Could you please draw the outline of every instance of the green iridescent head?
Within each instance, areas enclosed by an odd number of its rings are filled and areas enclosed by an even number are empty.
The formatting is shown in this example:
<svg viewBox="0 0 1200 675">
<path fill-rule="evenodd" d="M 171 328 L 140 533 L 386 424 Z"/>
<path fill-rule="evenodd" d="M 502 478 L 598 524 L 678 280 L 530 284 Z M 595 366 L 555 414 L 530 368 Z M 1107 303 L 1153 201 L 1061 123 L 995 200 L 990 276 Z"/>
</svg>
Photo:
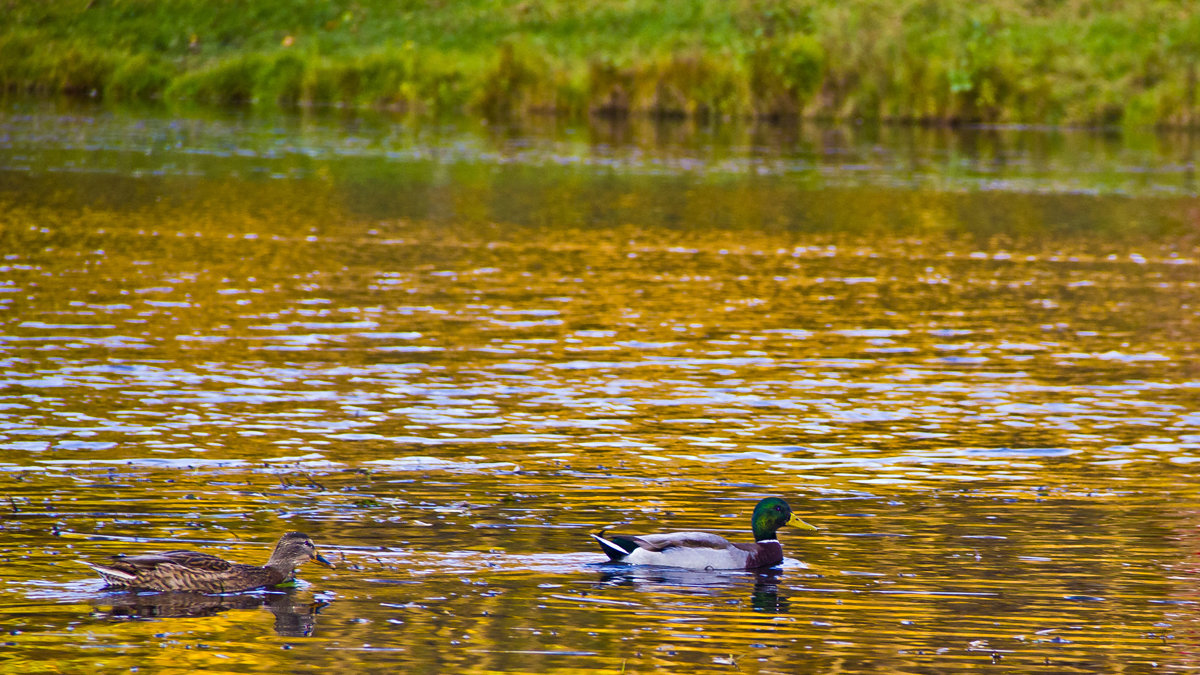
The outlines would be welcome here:
<svg viewBox="0 0 1200 675">
<path fill-rule="evenodd" d="M 793 515 L 789 506 L 783 499 L 776 497 L 771 497 L 761 500 L 755 508 L 752 517 L 753 534 L 756 541 L 775 539 L 777 529 L 785 525 L 790 525 L 801 529 L 814 530 L 818 529 Z"/>
</svg>

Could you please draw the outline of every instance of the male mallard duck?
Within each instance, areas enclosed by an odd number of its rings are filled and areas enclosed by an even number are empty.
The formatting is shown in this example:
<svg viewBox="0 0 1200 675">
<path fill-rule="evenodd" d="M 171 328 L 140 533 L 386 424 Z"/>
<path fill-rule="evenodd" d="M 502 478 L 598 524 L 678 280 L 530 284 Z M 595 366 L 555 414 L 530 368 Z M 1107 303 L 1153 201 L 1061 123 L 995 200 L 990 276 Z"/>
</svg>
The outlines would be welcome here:
<svg viewBox="0 0 1200 675">
<path fill-rule="evenodd" d="M 717 535 L 701 532 L 680 532 L 639 536 L 613 536 L 608 539 L 592 534 L 611 561 L 635 564 L 659 565 L 695 569 L 727 570 L 732 569 L 754 569 L 776 565 L 783 561 L 782 546 L 776 538 L 776 530 L 786 524 L 808 530 L 819 529 L 793 516 L 787 502 L 777 496 L 760 500 L 751 516 L 755 542 L 734 544 Z"/>
<path fill-rule="evenodd" d="M 190 551 L 171 551 L 131 556 L 113 556 L 111 563 L 102 565 L 84 561 L 79 561 L 91 567 L 113 588 L 165 591 L 233 592 L 274 585 L 292 579 L 297 568 L 302 564 L 311 560 L 331 568 L 335 566 L 318 553 L 311 539 L 303 533 L 289 532 L 280 538 L 265 566 L 259 566 L 230 562 L 209 554 Z"/>
</svg>

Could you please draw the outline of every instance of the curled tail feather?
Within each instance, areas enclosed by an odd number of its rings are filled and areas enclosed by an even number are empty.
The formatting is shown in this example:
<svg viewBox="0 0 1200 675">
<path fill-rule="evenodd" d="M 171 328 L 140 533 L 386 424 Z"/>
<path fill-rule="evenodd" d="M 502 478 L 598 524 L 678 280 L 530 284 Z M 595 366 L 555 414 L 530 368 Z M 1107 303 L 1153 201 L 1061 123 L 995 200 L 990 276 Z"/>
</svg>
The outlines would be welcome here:
<svg viewBox="0 0 1200 675">
<path fill-rule="evenodd" d="M 593 533 L 591 536 L 599 543 L 602 551 L 609 556 L 611 561 L 620 562 L 634 550 L 637 548 L 637 544 L 629 539 L 622 537 L 614 537 L 611 541 Z"/>
</svg>

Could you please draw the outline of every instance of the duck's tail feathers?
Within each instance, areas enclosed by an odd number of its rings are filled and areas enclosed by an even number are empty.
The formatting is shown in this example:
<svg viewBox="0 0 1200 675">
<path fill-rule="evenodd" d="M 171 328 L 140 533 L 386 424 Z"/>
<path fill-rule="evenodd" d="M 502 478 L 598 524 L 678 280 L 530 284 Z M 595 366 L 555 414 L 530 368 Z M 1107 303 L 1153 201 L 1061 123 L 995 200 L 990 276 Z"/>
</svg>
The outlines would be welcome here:
<svg viewBox="0 0 1200 675">
<path fill-rule="evenodd" d="M 118 584 L 124 582 L 135 581 L 136 575 L 114 568 L 101 565 L 83 560 L 75 560 L 79 563 L 88 566 L 101 576 L 105 581 Z"/>
<path fill-rule="evenodd" d="M 621 561 L 633 551 L 631 550 L 626 550 L 616 543 L 608 540 L 598 535 L 592 534 L 591 536 L 599 543 L 602 551 L 609 556 L 611 561 Z"/>
</svg>

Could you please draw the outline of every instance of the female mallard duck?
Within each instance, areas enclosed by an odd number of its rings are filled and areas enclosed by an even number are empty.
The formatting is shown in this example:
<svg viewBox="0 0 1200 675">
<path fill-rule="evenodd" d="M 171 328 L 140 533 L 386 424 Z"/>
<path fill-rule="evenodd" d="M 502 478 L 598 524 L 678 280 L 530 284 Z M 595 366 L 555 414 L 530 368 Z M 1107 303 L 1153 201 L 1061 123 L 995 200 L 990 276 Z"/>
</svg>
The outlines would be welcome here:
<svg viewBox="0 0 1200 675">
<path fill-rule="evenodd" d="M 787 502 L 777 496 L 760 500 L 751 516 L 755 543 L 732 543 L 717 535 L 701 532 L 680 532 L 639 536 L 614 536 L 607 538 L 592 534 L 612 562 L 667 566 L 703 570 L 755 569 L 777 565 L 783 560 L 782 546 L 776 538 L 776 530 L 786 524 L 808 530 L 819 529 L 793 516 Z"/>
<path fill-rule="evenodd" d="M 331 568 L 335 566 L 318 553 L 311 539 L 303 533 L 289 532 L 281 537 L 266 564 L 259 566 L 230 562 L 209 554 L 190 551 L 172 551 L 131 556 L 113 556 L 113 562 L 104 565 L 79 561 L 93 568 L 113 588 L 165 591 L 233 592 L 274 585 L 292 579 L 298 566 L 311 560 Z"/>
</svg>

